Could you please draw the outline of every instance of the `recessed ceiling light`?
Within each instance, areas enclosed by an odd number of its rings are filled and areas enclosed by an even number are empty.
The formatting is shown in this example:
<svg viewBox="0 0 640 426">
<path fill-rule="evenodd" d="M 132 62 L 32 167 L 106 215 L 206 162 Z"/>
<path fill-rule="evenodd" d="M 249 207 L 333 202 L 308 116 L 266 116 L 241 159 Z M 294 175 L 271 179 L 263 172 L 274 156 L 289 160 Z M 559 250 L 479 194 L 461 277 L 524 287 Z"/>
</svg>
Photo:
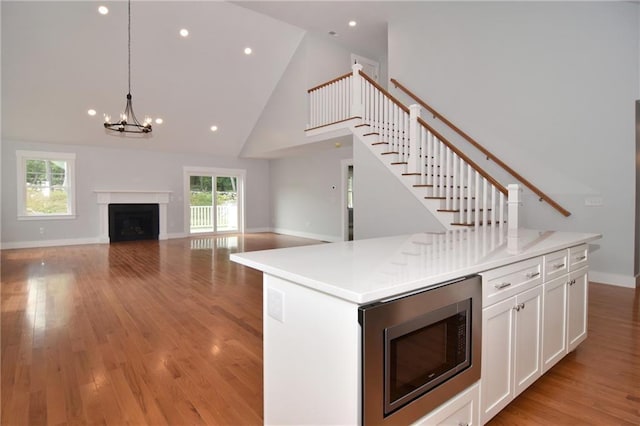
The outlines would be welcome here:
<svg viewBox="0 0 640 426">
<path fill-rule="evenodd" d="M 353 20 L 349 21 L 348 25 L 351 27 L 355 27 L 357 24 L 357 22 Z"/>
<path fill-rule="evenodd" d="M 163 123 L 163 119 L 161 118 L 156 118 L 155 121 L 156 124 L 161 124 Z"/>
<path fill-rule="evenodd" d="M 338 35 L 339 34 L 335 31 L 329 31 L 328 34 L 332 36 L 337 37 Z"/>
<path fill-rule="evenodd" d="M 183 28 L 183 29 L 180 30 L 179 33 L 182 37 L 187 37 L 189 35 L 189 31 L 188 30 Z"/>
<path fill-rule="evenodd" d="M 250 47 L 246 47 L 244 50 L 244 52 L 246 55 L 250 55 L 252 53 L 252 49 Z"/>
<path fill-rule="evenodd" d="M 93 116 L 95 116 L 97 112 L 95 111 L 97 110 L 91 109 L 90 109 L 87 111 L 88 115 Z"/>
<path fill-rule="evenodd" d="M 100 14 L 104 15 L 108 14 L 109 10 L 106 6 L 99 6 L 98 11 Z"/>
<path fill-rule="evenodd" d="M 214 125 L 210 127 L 210 128 L 212 132 L 216 132 L 218 130 L 218 126 Z"/>
</svg>

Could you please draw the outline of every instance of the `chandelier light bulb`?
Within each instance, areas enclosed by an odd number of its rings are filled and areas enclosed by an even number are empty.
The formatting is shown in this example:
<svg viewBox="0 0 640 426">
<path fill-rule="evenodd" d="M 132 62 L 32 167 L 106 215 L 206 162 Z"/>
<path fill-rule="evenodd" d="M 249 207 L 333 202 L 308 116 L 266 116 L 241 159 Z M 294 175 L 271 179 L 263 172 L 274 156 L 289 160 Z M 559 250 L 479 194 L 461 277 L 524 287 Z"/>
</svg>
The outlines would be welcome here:
<svg viewBox="0 0 640 426">
<path fill-rule="evenodd" d="M 161 124 L 163 123 L 163 119 L 161 118 L 156 118 L 155 121 L 156 124 Z"/>
</svg>

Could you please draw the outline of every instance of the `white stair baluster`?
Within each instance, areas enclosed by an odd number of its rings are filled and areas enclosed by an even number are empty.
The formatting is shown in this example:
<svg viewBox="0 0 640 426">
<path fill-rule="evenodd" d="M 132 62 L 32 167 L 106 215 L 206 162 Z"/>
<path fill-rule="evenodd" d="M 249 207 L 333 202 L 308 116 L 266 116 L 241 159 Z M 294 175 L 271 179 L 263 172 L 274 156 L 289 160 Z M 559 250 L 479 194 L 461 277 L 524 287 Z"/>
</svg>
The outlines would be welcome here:
<svg viewBox="0 0 640 426">
<path fill-rule="evenodd" d="M 452 201 L 451 210 L 459 210 L 459 199 L 460 195 L 459 186 L 458 179 L 459 181 L 459 175 L 458 171 L 460 159 L 457 154 L 453 153 L 452 164 L 452 173 L 453 177 L 452 184 Z"/>
<path fill-rule="evenodd" d="M 475 189 L 474 193 L 475 197 L 474 203 L 474 219 L 475 227 L 481 226 L 480 219 L 480 203 L 481 177 L 480 173 L 476 170 L 475 177 Z"/>
</svg>

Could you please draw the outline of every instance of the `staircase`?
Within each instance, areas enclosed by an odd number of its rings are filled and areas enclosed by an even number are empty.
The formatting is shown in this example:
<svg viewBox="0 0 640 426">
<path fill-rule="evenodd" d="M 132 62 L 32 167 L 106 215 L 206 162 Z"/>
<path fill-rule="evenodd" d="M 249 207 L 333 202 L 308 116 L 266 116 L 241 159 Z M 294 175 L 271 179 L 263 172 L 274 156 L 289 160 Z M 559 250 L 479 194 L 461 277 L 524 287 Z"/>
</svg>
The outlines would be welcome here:
<svg viewBox="0 0 640 426">
<path fill-rule="evenodd" d="M 310 112 L 309 127 L 306 131 L 307 136 L 317 140 L 350 131 L 361 142 L 365 144 L 440 222 L 446 229 L 473 228 L 484 226 L 505 226 L 507 219 L 507 209 L 509 214 L 509 228 L 517 228 L 517 210 L 519 202 L 518 185 L 509 185 L 509 191 L 429 125 L 420 116 L 421 108 L 418 104 L 406 107 L 364 73 L 361 65 L 355 64 L 351 73 L 342 76 L 309 90 Z M 511 201 L 507 203 L 508 194 Z"/>
</svg>

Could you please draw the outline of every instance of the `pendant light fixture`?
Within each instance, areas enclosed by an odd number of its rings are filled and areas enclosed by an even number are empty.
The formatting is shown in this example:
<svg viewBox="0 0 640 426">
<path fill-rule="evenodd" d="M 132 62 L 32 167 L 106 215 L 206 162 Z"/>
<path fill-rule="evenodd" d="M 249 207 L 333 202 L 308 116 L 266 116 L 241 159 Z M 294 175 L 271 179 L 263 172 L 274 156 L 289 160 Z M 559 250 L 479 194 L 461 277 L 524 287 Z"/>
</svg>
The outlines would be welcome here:
<svg viewBox="0 0 640 426">
<path fill-rule="evenodd" d="M 111 122 L 110 116 L 105 115 L 105 119 L 104 126 L 107 131 L 120 134 L 125 133 L 138 133 L 147 134 L 152 131 L 151 121 L 151 117 L 146 117 L 142 124 L 139 122 L 134 113 L 132 105 L 131 84 L 131 0 L 128 0 L 128 92 L 126 96 L 126 106 L 124 112 L 120 114 L 120 121 Z"/>
</svg>

